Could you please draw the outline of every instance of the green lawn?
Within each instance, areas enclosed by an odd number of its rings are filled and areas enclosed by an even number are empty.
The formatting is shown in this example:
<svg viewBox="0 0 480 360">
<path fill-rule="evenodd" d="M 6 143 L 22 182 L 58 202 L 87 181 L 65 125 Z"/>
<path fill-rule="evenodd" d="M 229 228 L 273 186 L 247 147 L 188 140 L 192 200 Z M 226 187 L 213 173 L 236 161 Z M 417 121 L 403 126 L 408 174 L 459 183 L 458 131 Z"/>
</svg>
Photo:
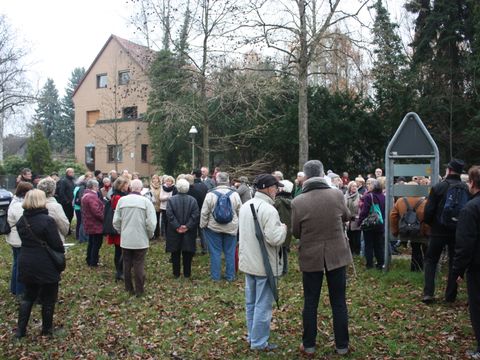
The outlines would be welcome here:
<svg viewBox="0 0 480 360">
<path fill-rule="evenodd" d="M 246 334 L 244 316 L 244 283 L 242 274 L 235 283 L 209 281 L 208 256 L 197 256 L 193 260 L 192 280 L 174 280 L 171 274 L 171 265 L 164 251 L 164 243 L 154 242 L 147 256 L 146 295 L 141 298 L 129 297 L 121 284 L 114 281 L 113 260 L 113 248 L 104 244 L 101 250 L 101 261 L 106 266 L 90 270 L 84 263 L 85 244 L 75 246 L 69 251 L 67 269 L 63 275 L 54 321 L 56 326 L 63 326 L 63 333 L 52 339 L 40 338 L 41 318 L 39 305 L 33 309 L 26 339 L 16 342 L 13 337 L 17 316 L 15 299 L 9 292 L 11 248 L 2 239 L 0 247 L 0 359 L 84 359 L 149 359 L 251 359 L 260 358 L 293 359 L 299 358 L 298 349 L 301 339 L 302 288 L 296 250 L 292 249 L 290 273 L 280 283 L 281 308 L 273 311 L 272 340 L 281 346 L 275 353 L 251 353 L 244 339 Z M 474 339 L 468 316 L 465 284 L 461 285 L 457 304 L 450 306 L 440 303 L 429 306 L 421 304 L 422 274 L 410 273 L 408 260 L 395 259 L 390 273 L 364 270 L 362 259 L 355 258 L 357 277 L 353 277 L 353 269 L 349 269 L 348 290 L 351 348 L 350 359 L 462 359 L 467 349 L 473 348 Z M 324 284 L 318 319 L 317 358 L 341 358 L 334 354 L 331 320 L 326 284 Z M 445 276 L 442 272 L 438 296 L 444 289 Z"/>
</svg>

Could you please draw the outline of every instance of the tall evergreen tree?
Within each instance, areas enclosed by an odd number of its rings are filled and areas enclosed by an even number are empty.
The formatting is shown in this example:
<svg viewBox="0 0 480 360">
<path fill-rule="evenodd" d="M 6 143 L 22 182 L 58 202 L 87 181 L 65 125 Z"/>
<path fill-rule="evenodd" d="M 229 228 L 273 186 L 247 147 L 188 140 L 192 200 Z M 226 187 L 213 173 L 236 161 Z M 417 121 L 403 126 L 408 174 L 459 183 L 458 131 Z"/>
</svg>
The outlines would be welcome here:
<svg viewBox="0 0 480 360">
<path fill-rule="evenodd" d="M 45 135 L 44 134 L 44 130 L 40 124 L 36 124 L 33 129 L 33 134 L 27 142 L 27 152 L 26 157 L 28 161 L 31 165 L 33 173 L 38 174 L 45 174 L 46 168 L 51 165 L 51 151 L 49 143 Z"/>
<path fill-rule="evenodd" d="M 412 70 L 416 77 L 415 86 L 418 92 L 417 107 L 419 114 L 426 123 L 440 147 L 444 163 L 452 156 L 465 157 L 467 154 L 464 141 L 463 134 L 471 114 L 470 104 L 465 97 L 469 79 L 467 71 L 467 60 L 470 55 L 471 41 L 468 35 L 468 26 L 471 4 L 470 0 L 434 0 L 431 5 L 428 0 L 412 0 L 407 5 L 408 10 L 418 14 L 416 25 L 416 33 L 412 45 L 414 52 L 412 62 Z"/>
<path fill-rule="evenodd" d="M 373 30 L 374 59 L 372 73 L 374 80 L 373 85 L 375 92 L 376 109 L 384 127 L 384 133 L 387 137 L 393 135 L 393 132 L 402 119 L 404 114 L 409 110 L 410 98 L 406 83 L 407 58 L 403 51 L 400 37 L 397 32 L 398 24 L 391 22 L 389 13 L 383 5 L 382 0 L 377 0 L 372 7 L 376 13 Z"/>
<path fill-rule="evenodd" d="M 73 154 L 74 150 L 75 126 L 75 111 L 72 96 L 77 86 L 85 74 L 85 69 L 83 68 L 75 68 L 72 72 L 67 86 L 65 89 L 65 94 L 61 102 L 61 115 L 58 122 L 53 131 L 53 139 L 54 137 L 53 148 L 57 151 L 69 154 Z"/>
<path fill-rule="evenodd" d="M 61 109 L 58 92 L 53 80 L 49 78 L 40 93 L 37 104 L 36 113 L 34 117 L 38 124 L 40 124 L 43 130 L 45 137 L 53 148 L 54 142 L 54 130 L 60 121 L 61 115 Z"/>
</svg>

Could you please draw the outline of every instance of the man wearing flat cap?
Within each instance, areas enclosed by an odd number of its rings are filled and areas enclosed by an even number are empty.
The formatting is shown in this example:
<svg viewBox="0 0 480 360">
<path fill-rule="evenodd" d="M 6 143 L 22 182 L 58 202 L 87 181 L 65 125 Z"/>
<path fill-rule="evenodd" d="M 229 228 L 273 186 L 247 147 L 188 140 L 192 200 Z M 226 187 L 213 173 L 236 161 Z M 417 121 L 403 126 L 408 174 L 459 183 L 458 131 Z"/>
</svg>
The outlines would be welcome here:
<svg viewBox="0 0 480 360">
<path fill-rule="evenodd" d="M 286 235 L 286 225 L 281 223 L 278 212 L 273 205 L 278 188 L 283 186 L 275 177 L 269 174 L 261 174 L 256 177 L 254 185 L 257 190 L 254 197 L 241 206 L 239 218 L 239 269 L 245 273 L 245 299 L 246 305 L 247 339 L 252 350 L 274 350 L 278 345 L 269 342 L 270 332 L 270 325 L 272 314 L 272 305 L 274 298 L 273 292 L 267 278 L 267 271 L 265 267 L 259 241 L 256 234 L 254 220 L 250 204 L 253 204 L 262 233 L 265 246 L 273 276 L 278 277 L 282 275 L 283 265 L 282 260 L 282 248 Z"/>
<path fill-rule="evenodd" d="M 463 187 L 468 194 L 468 188 L 466 184 L 462 183 L 460 176 L 464 167 L 464 161 L 457 159 L 453 159 L 447 164 L 446 176 L 444 180 L 435 185 L 431 190 L 425 207 L 424 218 L 424 222 L 431 226 L 431 235 L 424 263 L 424 275 L 425 281 L 422 301 L 427 304 L 434 303 L 435 281 L 435 277 L 438 263 L 442 252 L 446 245 L 448 249 L 449 267 L 447 285 L 445 292 L 445 302 L 455 302 L 457 294 L 457 284 L 455 275 L 452 272 L 452 267 L 455 248 L 455 229 L 450 228 L 441 223 L 441 217 L 445 204 L 448 190 L 454 186 Z"/>
</svg>

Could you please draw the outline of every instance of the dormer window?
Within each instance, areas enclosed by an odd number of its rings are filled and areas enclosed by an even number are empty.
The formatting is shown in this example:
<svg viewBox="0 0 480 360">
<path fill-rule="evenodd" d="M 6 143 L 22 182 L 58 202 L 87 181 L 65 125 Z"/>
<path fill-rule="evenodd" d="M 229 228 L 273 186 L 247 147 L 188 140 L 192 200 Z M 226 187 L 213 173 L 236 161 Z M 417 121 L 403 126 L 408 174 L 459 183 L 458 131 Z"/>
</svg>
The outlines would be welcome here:
<svg viewBox="0 0 480 360">
<path fill-rule="evenodd" d="M 97 77 L 97 88 L 106 88 L 107 86 L 107 74 L 98 74 Z"/>
</svg>

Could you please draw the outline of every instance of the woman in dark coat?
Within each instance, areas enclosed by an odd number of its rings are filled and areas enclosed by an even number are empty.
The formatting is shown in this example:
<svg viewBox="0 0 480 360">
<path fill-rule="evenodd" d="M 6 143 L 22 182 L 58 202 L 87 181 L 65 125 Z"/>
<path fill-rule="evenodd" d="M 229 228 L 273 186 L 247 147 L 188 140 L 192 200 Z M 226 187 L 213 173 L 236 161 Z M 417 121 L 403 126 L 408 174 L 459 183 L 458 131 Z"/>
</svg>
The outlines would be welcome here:
<svg viewBox="0 0 480 360">
<path fill-rule="evenodd" d="M 384 224 L 382 220 L 382 224 L 378 224 L 375 228 L 368 230 L 364 230 L 363 232 L 365 244 L 365 251 L 366 265 L 367 269 L 373 268 L 373 260 L 374 254 L 377 262 L 375 267 L 378 269 L 382 269 L 384 265 Z M 359 226 L 362 222 L 369 214 L 372 203 L 379 205 L 383 219 L 385 219 L 385 197 L 383 193 L 383 190 L 379 181 L 375 179 L 367 179 L 367 188 L 368 192 L 364 194 L 358 222 Z"/>
<path fill-rule="evenodd" d="M 26 336 L 26 328 L 34 302 L 41 294 L 42 314 L 42 335 L 53 335 L 53 318 L 55 303 L 57 299 L 60 274 L 47 251 L 40 242 L 46 242 L 51 249 L 63 253 L 64 249 L 55 220 L 49 216 L 46 207 L 46 197 L 44 192 L 34 188 L 26 194 L 23 204 L 24 213 L 16 225 L 22 242 L 22 249 L 18 258 L 19 276 L 20 280 L 25 286 L 25 294 L 20 303 L 16 337 L 20 338 Z"/>
<path fill-rule="evenodd" d="M 185 278 L 189 278 L 191 274 L 191 262 L 196 249 L 196 240 L 197 228 L 199 221 L 199 210 L 196 199 L 187 194 L 189 187 L 188 181 L 184 179 L 180 179 L 177 183 L 178 194 L 170 198 L 167 204 L 166 213 L 168 221 L 168 225 L 166 235 L 166 251 L 171 253 L 172 259 L 173 274 L 177 279 L 180 275 L 180 258 L 183 257 L 183 273 Z"/>
</svg>

